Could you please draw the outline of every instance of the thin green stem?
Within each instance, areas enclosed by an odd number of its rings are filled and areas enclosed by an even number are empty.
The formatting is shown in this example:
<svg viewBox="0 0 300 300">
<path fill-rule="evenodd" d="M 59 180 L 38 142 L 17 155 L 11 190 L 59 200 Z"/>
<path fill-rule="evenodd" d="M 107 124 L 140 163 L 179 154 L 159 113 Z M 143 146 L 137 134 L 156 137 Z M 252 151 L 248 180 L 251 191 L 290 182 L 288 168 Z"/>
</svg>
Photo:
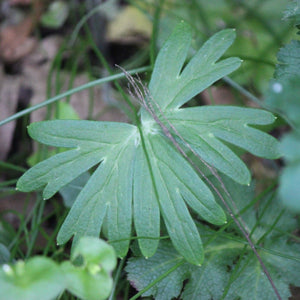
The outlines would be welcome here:
<svg viewBox="0 0 300 300">
<path fill-rule="evenodd" d="M 154 14 L 153 20 L 152 35 L 150 43 L 150 61 L 152 69 L 154 68 L 154 65 L 156 57 L 156 48 L 159 25 L 159 22 L 162 9 L 164 2 L 164 0 L 157 0 L 156 2 Z"/>
<path fill-rule="evenodd" d="M 92 81 L 86 84 L 79 87 L 77 87 L 66 92 L 60 94 L 45 101 L 31 107 L 23 110 L 1 121 L 0 122 L 0 126 L 1 126 L 12 121 L 24 116 L 34 111 L 60 100 L 78 92 L 104 83 L 113 81 L 122 78 L 124 78 L 125 75 L 123 73 L 119 73 L 114 75 Z M 133 74 L 144 72 L 150 70 L 150 67 L 147 66 L 145 67 L 138 68 L 128 71 L 128 73 Z"/>
<path fill-rule="evenodd" d="M 222 78 L 222 80 L 231 86 L 245 96 L 252 101 L 260 106 L 260 107 L 265 108 L 265 106 L 263 102 L 258 98 L 254 95 L 248 91 L 240 85 L 238 83 L 227 76 L 226 76 Z"/>
<path fill-rule="evenodd" d="M 22 173 L 26 171 L 26 169 L 22 167 L 18 166 L 15 165 L 7 162 L 1 161 L 0 162 L 0 168 L 7 169 L 9 169 L 17 171 L 22 172 Z"/>
<path fill-rule="evenodd" d="M 108 300 L 113 300 L 115 297 L 114 296 L 116 289 L 121 273 L 122 270 L 125 262 L 126 260 L 126 258 L 123 258 L 120 262 L 115 275 L 113 282 L 114 282 L 113 285 L 112 290 L 110 296 Z"/>
</svg>

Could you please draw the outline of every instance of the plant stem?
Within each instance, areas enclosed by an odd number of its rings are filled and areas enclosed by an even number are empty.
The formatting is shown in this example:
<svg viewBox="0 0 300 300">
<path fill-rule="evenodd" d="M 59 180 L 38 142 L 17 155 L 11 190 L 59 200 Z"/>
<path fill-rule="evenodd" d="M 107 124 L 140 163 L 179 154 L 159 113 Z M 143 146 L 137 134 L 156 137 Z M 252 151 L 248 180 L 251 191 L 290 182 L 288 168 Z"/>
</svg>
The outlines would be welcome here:
<svg viewBox="0 0 300 300">
<path fill-rule="evenodd" d="M 123 78 L 124 74 L 123 73 L 119 73 L 114 75 L 92 81 L 84 85 L 75 88 L 60 94 L 45 101 L 33 106 L 23 110 L 1 121 L 0 122 L 0 126 L 10 122 L 30 113 L 41 108 L 60 100 L 71 95 L 86 89 L 108 82 L 118 79 Z M 148 67 L 144 67 L 138 68 L 128 71 L 129 74 L 141 73 L 147 71 L 151 68 L 147 66 Z"/>
</svg>

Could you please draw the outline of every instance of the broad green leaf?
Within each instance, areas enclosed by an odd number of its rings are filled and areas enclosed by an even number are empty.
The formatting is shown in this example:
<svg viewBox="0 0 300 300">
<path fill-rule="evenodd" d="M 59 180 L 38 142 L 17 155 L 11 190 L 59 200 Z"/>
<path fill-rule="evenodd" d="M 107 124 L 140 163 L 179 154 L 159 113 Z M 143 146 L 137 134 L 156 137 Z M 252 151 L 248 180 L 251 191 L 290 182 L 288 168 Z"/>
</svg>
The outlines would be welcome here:
<svg viewBox="0 0 300 300">
<path fill-rule="evenodd" d="M 128 274 L 128 279 L 133 287 L 140 291 L 145 288 L 160 276 L 161 276 L 173 268 L 178 264 L 183 263 L 180 266 L 163 279 L 156 285 L 144 293 L 143 296 L 152 296 L 157 300 L 165 300 L 172 299 L 180 294 L 183 285 L 183 281 L 188 278 L 191 266 L 190 264 L 184 262 L 184 258 L 177 253 L 170 242 L 166 241 L 161 241 L 155 255 L 148 259 L 142 257 L 130 258 L 125 269 Z"/>
<path fill-rule="evenodd" d="M 222 294 L 226 284 L 227 284 L 230 274 L 229 270 L 241 248 L 241 243 L 222 239 L 224 240 L 218 240 L 208 245 L 205 249 L 205 254 L 206 258 L 204 264 L 199 268 L 192 267 L 191 270 L 189 280 L 182 294 L 182 299 L 186 300 L 199 299 L 204 300 L 217 299 L 221 299 Z"/>
<path fill-rule="evenodd" d="M 259 253 L 282 299 L 286 300 L 290 299 L 291 293 L 289 288 L 289 284 L 292 284 L 296 286 L 300 286 L 300 259 L 299 254 L 300 248 L 298 244 L 289 245 L 285 239 L 279 239 L 281 240 L 268 241 L 263 245 L 268 249 L 272 249 L 273 254 L 266 251 L 259 251 Z M 232 283 L 228 294 L 227 295 L 226 300 L 234 299 L 238 298 L 248 300 L 251 294 L 251 299 L 264 300 L 275 299 L 277 298 L 271 285 L 263 271 L 257 259 L 253 253 L 249 253 L 242 263 L 239 270 L 240 272 L 236 280 Z"/>
<path fill-rule="evenodd" d="M 275 74 L 275 78 L 282 79 L 286 77 L 297 75 L 300 75 L 299 73 L 300 63 L 299 51 L 300 47 L 300 41 L 296 40 L 292 40 L 289 44 L 285 45 L 278 53 L 277 60 L 278 58 L 278 64 L 276 68 Z"/>
<path fill-rule="evenodd" d="M 175 269 L 175 266 L 184 261 L 182 257 L 177 254 L 170 243 L 166 241 L 162 241 L 155 255 L 149 259 L 145 259 L 141 257 L 130 258 L 125 269 L 128 274 L 128 278 L 133 287 L 140 291 L 144 289 L 155 280 L 168 273 L 170 273 L 142 295 L 147 296 L 151 295 L 158 300 L 166 300 L 179 297 L 183 287 L 183 282 L 188 279 L 188 283 L 185 285 L 184 290 L 180 298 L 189 300 L 194 299 L 208 300 L 212 299 L 220 299 L 224 289 L 229 279 L 230 274 L 228 271 L 228 266 L 232 265 L 233 261 L 241 249 L 242 245 L 237 242 L 223 240 L 219 240 L 211 244 L 205 249 L 205 254 L 206 258 L 203 265 L 199 267 L 184 263 Z M 174 268 L 173 272 L 169 272 Z"/>
<path fill-rule="evenodd" d="M 110 274 L 116 266 L 116 257 L 113 248 L 103 241 L 92 237 L 82 237 L 76 246 L 72 255 L 73 260 L 79 256 L 84 260 L 81 265 L 77 266 L 68 261 L 64 262 L 61 266 L 66 278 L 66 287 L 69 291 L 82 299 L 91 300 L 96 300 L 107 299 L 112 289 L 112 279 Z"/>
<path fill-rule="evenodd" d="M 134 201 L 133 205 L 134 209 L 134 222 L 137 235 L 141 237 L 138 242 L 142 252 L 146 257 L 151 257 L 155 252 L 158 245 L 160 233 L 160 210 L 154 186 L 153 178 L 149 169 L 146 155 L 142 147 L 138 147 L 136 154 L 136 159 L 134 171 L 134 183 L 133 187 L 134 193 Z M 151 237 L 155 239 L 142 238 L 144 237 Z"/>
<path fill-rule="evenodd" d="M 34 257 L 25 262 L 21 261 L 16 262 L 16 264 L 11 266 L 6 264 L 1 266 L 0 273 L 0 285 L 1 289 L 0 298 L 2 300 L 14 300 L 18 299 L 31 300 L 52 300 L 64 290 L 65 284 L 64 278 L 58 265 L 48 258 L 42 257 Z"/>
<path fill-rule="evenodd" d="M 132 232 L 132 217 L 134 221 L 134 228 L 139 238 L 138 242 L 143 255 L 149 257 L 155 253 L 160 235 L 160 217 L 161 215 L 175 248 L 188 262 L 198 265 L 203 262 L 203 250 L 200 236 L 190 212 L 189 208 L 209 222 L 219 226 L 227 221 L 224 212 L 214 199 L 213 194 L 186 159 L 180 154 L 168 138 L 166 133 L 144 107 L 141 112 L 141 123 L 136 126 L 120 123 L 65 120 L 58 120 L 36 123 L 29 126 L 29 134 L 38 141 L 45 144 L 69 149 L 38 164 L 26 172 L 19 180 L 17 186 L 21 191 L 30 191 L 43 188 L 43 198 L 48 199 L 80 175 L 95 166 L 95 171 L 79 194 L 59 232 L 57 239 L 59 244 L 65 243 L 74 235 L 75 245 L 81 236 L 99 236 L 104 220 L 108 231 L 108 237 L 119 256 L 123 257 L 127 253 Z M 159 53 L 150 84 L 151 99 L 147 99 L 149 106 L 154 108 L 161 122 L 170 128 L 165 118 L 169 118 L 183 138 L 208 162 L 239 182 L 248 183 L 250 175 L 248 171 L 239 159 L 222 141 L 231 143 L 258 155 L 268 157 L 277 157 L 276 140 L 252 127 L 271 123 L 274 119 L 271 114 L 257 110 L 228 107 L 198 108 L 193 110 L 178 108 L 192 97 L 220 78 L 236 69 L 241 63 L 236 57 L 216 62 L 234 41 L 235 34 L 233 30 L 224 30 L 210 38 L 182 70 L 191 39 L 191 29 L 184 23 L 180 23 Z M 177 137 L 179 143 L 186 147 L 182 141 Z"/>
<path fill-rule="evenodd" d="M 155 255 L 149 259 L 139 257 L 131 258 L 128 263 L 126 269 L 130 283 L 139 291 L 147 288 L 158 280 L 143 296 L 152 296 L 156 299 L 169 299 L 176 297 L 186 300 L 195 299 L 224 299 L 239 299 L 243 300 L 254 299 L 276 299 L 276 296 L 257 258 L 249 247 L 241 258 L 241 251 L 246 245 L 239 231 L 236 226 L 230 226 L 227 232 L 218 232 L 207 227 L 198 225 L 204 244 L 205 259 L 203 265 L 197 267 L 187 263 L 176 266 L 182 261 L 169 242 L 161 241 L 158 249 Z M 249 205 L 254 196 L 254 187 L 245 188 L 224 177 L 224 182 L 236 203 L 236 208 L 241 212 L 245 226 L 250 231 L 255 229 L 251 236 L 254 241 L 260 240 L 257 249 L 282 298 L 288 300 L 290 296 L 289 285 L 300 286 L 300 258 L 299 254 L 300 246 L 295 242 L 289 239 L 287 232 L 293 232 L 297 227 L 297 223 L 291 214 L 285 211 L 277 200 L 269 195 L 260 201 L 258 210 Z M 228 292 L 223 295 L 224 290 Z M 237 264 L 240 258 L 241 262 Z"/>
<path fill-rule="evenodd" d="M 300 5 L 299 0 L 293 0 L 288 3 L 288 4 L 285 11 L 284 12 L 284 19 L 288 20 L 292 20 L 295 24 L 295 25 L 299 25 L 300 23 Z"/>
</svg>

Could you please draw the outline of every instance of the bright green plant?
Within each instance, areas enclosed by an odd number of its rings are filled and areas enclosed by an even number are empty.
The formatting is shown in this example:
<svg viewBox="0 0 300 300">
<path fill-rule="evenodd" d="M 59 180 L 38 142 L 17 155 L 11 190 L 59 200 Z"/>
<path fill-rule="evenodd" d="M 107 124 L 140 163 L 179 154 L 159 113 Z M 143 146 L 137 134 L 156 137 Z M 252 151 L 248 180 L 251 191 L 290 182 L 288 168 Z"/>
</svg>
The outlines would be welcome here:
<svg viewBox="0 0 300 300">
<path fill-rule="evenodd" d="M 92 237 L 82 237 L 76 246 L 71 256 L 71 261 L 65 261 L 59 265 L 50 258 L 39 256 L 33 257 L 25 261 L 17 261 L 14 265 L 3 264 L 0 270 L 0 285 L 1 289 L 0 300 L 14 300 L 18 299 L 31 300 L 50 300 L 55 298 L 66 289 L 81 299 L 90 300 L 95 300 L 106 299 L 110 294 L 112 287 L 111 271 L 115 268 L 116 262 L 116 257 L 113 248 L 103 241 Z M 75 260 L 80 258 L 80 263 Z"/>
<path fill-rule="evenodd" d="M 41 143 L 57 147 L 72 148 L 67 151 L 56 155 L 38 164 L 26 172 L 18 181 L 17 188 L 24 192 L 43 189 L 43 198 L 48 199 L 79 175 L 100 163 L 78 196 L 61 228 L 57 238 L 59 244 L 66 243 L 74 234 L 75 244 L 82 235 L 98 236 L 102 227 L 107 228 L 108 239 L 112 242 L 119 256 L 124 257 L 128 250 L 133 218 L 141 252 L 146 257 L 152 256 L 156 251 L 160 234 L 160 215 L 161 215 L 175 249 L 190 263 L 198 265 L 203 262 L 204 252 L 198 229 L 187 207 L 189 207 L 206 221 L 219 226 L 226 222 L 226 215 L 201 177 L 186 159 L 178 151 L 178 144 L 186 151 L 191 150 L 222 173 L 241 184 L 250 184 L 250 173 L 245 165 L 231 149 L 230 144 L 235 145 L 261 157 L 275 158 L 279 156 L 276 139 L 254 127 L 270 124 L 274 121 L 274 116 L 267 111 L 234 107 L 204 107 L 180 108 L 193 97 L 219 79 L 237 69 L 241 62 L 239 58 L 229 58 L 217 62 L 235 39 L 235 31 L 230 29 L 224 30 L 212 36 L 183 68 L 192 38 L 190 27 L 182 21 L 175 29 L 161 50 L 156 60 L 149 87 L 149 94 L 137 96 L 144 104 L 135 125 L 121 123 L 86 121 L 60 120 L 47 121 L 31 124 L 28 129 L 30 136 Z"/>
<path fill-rule="evenodd" d="M 279 194 L 286 206 L 294 211 L 300 212 L 300 189 L 299 185 L 300 175 L 300 91 L 300 40 L 292 40 L 289 44 L 285 45 L 278 53 L 278 64 L 275 70 L 274 78 L 270 83 L 270 87 L 267 93 L 265 103 L 269 108 L 274 110 L 286 119 L 292 127 L 292 132 L 285 135 L 280 144 L 281 152 L 283 153 L 286 165 L 280 177 Z M 284 15 L 286 19 L 293 20 L 294 24 L 299 28 L 300 22 L 300 6 L 299 1 L 292 1 L 289 5 Z"/>
</svg>

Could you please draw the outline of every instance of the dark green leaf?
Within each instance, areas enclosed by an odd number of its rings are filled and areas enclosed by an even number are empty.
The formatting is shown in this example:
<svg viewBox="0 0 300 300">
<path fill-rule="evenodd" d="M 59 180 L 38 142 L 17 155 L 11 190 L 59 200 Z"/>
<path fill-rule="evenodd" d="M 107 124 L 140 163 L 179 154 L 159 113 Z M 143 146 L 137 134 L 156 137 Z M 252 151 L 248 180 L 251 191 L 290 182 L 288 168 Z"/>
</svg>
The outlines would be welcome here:
<svg viewBox="0 0 300 300">
<path fill-rule="evenodd" d="M 289 283 L 298 286 L 300 285 L 300 258 L 299 256 L 300 246 L 296 244 L 292 245 L 288 244 L 285 239 L 279 239 L 265 244 L 264 246 L 278 254 L 266 252 L 268 251 L 259 251 L 259 253 L 266 266 L 279 293 L 283 300 L 288 300 L 291 295 L 289 288 Z M 249 254 L 242 263 L 239 270 L 240 272 L 236 280 L 232 283 L 228 294 L 225 299 L 249 299 L 249 295 L 251 295 L 251 299 L 263 300 L 276 299 L 276 296 L 272 287 L 256 257 L 251 252 Z M 286 256 L 294 257 L 293 259 L 284 257 Z"/>
<path fill-rule="evenodd" d="M 296 40 L 292 40 L 289 44 L 285 45 L 278 53 L 278 64 L 276 68 L 275 74 L 275 78 L 282 79 L 286 77 L 297 75 L 299 75 L 300 69 L 300 58 L 299 54 L 300 48 L 300 41 Z"/>
<path fill-rule="evenodd" d="M 299 0 L 293 0 L 289 2 L 286 9 L 284 12 L 284 19 L 291 20 L 293 21 L 295 25 L 296 25 L 300 24 L 300 5 Z"/>
<path fill-rule="evenodd" d="M 148 259 L 142 257 L 129 259 L 126 269 L 130 283 L 139 291 L 145 288 L 160 276 L 163 275 L 178 264 L 183 263 L 166 277 L 157 283 L 158 284 L 151 288 L 142 295 L 147 296 L 153 295 L 156 300 L 168 300 L 178 296 L 180 294 L 184 280 L 188 277 L 191 266 L 190 264 L 184 262 L 184 258 L 175 251 L 170 242 L 166 241 L 160 243 L 160 245 L 155 254 L 155 255 Z"/>
</svg>

